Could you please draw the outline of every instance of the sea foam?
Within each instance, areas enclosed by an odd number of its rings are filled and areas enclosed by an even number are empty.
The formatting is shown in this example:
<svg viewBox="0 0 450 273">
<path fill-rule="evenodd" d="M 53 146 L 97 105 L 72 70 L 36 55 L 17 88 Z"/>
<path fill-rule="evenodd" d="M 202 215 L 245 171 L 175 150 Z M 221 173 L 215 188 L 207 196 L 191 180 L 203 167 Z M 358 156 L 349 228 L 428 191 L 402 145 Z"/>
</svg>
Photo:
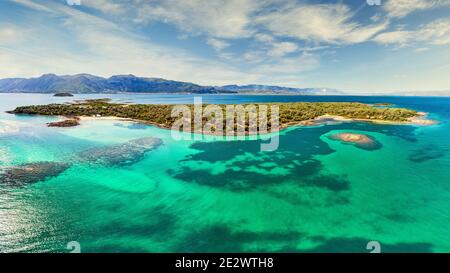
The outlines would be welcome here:
<svg viewBox="0 0 450 273">
<path fill-rule="evenodd" d="M 2 120 L 4 121 L 0 121 L 0 134 L 15 133 L 20 131 L 20 123 L 18 122 L 8 121 Z"/>
</svg>

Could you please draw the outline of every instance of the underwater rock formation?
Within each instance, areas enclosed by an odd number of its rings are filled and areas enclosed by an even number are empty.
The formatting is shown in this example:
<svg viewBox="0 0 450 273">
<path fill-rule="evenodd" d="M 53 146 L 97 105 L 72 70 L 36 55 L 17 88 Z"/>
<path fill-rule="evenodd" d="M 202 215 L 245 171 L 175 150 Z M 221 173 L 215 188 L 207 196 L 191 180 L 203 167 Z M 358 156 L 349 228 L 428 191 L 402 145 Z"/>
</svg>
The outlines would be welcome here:
<svg viewBox="0 0 450 273">
<path fill-rule="evenodd" d="M 65 163 L 53 162 L 36 162 L 10 167 L 5 169 L 0 175 L 0 184 L 17 187 L 23 186 L 45 180 L 51 177 L 55 177 L 62 173 L 71 166 Z"/>
<path fill-rule="evenodd" d="M 143 157 L 145 153 L 150 151 L 158 147 L 163 143 L 161 139 L 149 137 L 150 138 L 142 138 L 130 141 L 123 144 L 90 149 L 82 152 L 78 154 L 78 160 L 83 163 L 85 162 L 89 163 L 93 163 L 105 165 L 129 165 L 134 163 L 138 161 Z"/>
<path fill-rule="evenodd" d="M 70 167 L 75 163 L 90 163 L 111 166 L 120 165 L 118 166 L 129 165 L 135 163 L 142 159 L 146 153 L 156 148 L 162 144 L 162 140 L 157 138 L 142 138 L 134 140 L 121 144 L 91 149 L 81 152 L 67 161 L 72 163 L 48 162 L 39 162 L 24 164 L 16 166 L 7 167 L 0 171 L 0 185 L 19 187 L 38 182 L 43 181 L 49 178 L 58 176 Z"/>
</svg>

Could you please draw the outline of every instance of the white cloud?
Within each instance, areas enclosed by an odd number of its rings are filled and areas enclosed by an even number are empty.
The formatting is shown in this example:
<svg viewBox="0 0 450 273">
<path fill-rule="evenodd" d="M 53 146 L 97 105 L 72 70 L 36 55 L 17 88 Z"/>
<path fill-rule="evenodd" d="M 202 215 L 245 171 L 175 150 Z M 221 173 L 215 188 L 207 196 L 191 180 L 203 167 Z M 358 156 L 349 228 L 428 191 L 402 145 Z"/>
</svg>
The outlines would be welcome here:
<svg viewBox="0 0 450 273">
<path fill-rule="evenodd" d="M 265 1 L 243 0 L 192 0 L 188 1 L 166 0 L 164 1 L 156 1 L 146 2 L 138 7 L 138 15 L 135 21 L 140 22 L 162 21 L 168 23 L 173 24 L 182 30 L 190 33 L 194 35 L 205 34 L 212 37 L 225 38 L 236 38 L 249 37 L 252 33 L 250 14 L 261 7 Z"/>
<path fill-rule="evenodd" d="M 127 9 L 126 4 L 118 2 L 114 2 L 110 0 L 85 0 L 87 1 L 82 1 L 82 5 L 84 6 L 88 6 L 88 7 L 100 10 L 106 14 L 116 15 L 124 13 Z"/>
<path fill-rule="evenodd" d="M 285 57 L 286 55 L 298 52 L 300 51 L 300 47 L 294 42 L 280 41 L 269 35 L 263 35 L 255 37 L 256 42 L 248 51 L 244 53 L 242 57 L 245 61 L 250 62 L 254 65 L 258 63 L 271 62 L 276 62 Z"/>
<path fill-rule="evenodd" d="M 39 3 L 34 2 L 31 0 L 11 0 L 16 3 L 27 7 L 32 9 L 40 11 L 53 12 L 53 10 L 47 7 L 46 6 Z"/>
<path fill-rule="evenodd" d="M 292 1 L 268 0 L 192 0 L 188 1 L 168 0 L 139 1 L 135 0 L 129 9 L 135 13 L 133 21 L 140 24 L 145 24 L 157 21 L 173 25 L 186 34 L 195 35 L 204 35 L 210 38 L 230 39 L 247 38 L 251 37 L 261 42 L 270 42 L 274 39 L 273 35 L 294 37 L 299 39 L 321 43 L 341 43 L 348 44 L 365 42 L 387 27 L 388 23 L 383 22 L 365 25 L 353 21 L 354 14 L 348 6 L 343 4 L 305 4 Z M 95 0 L 91 5 L 105 12 L 109 9 L 98 4 L 106 0 Z M 278 8 L 267 11 L 264 9 L 273 4 Z M 261 28 L 266 28 L 270 33 L 260 33 Z M 116 4 L 120 2 L 111 2 L 111 6 Z M 122 4 L 122 9 L 127 5 Z"/>
<path fill-rule="evenodd" d="M 245 52 L 242 57 L 247 62 L 253 63 L 254 62 L 260 62 L 264 60 L 267 55 L 265 51 L 259 50 L 250 50 L 252 51 Z"/>
<path fill-rule="evenodd" d="M 390 0 L 384 4 L 384 9 L 389 17 L 399 18 L 404 17 L 413 12 L 423 10 L 434 8 L 447 5 L 450 5 L 450 0 Z"/>
<path fill-rule="evenodd" d="M 316 69 L 320 65 L 320 61 L 316 55 L 308 54 L 301 54 L 295 57 L 283 58 L 277 62 L 265 64 L 257 67 L 256 70 L 257 73 L 267 75 L 278 75 L 280 74 L 286 76 L 291 76 L 294 74 L 299 74 L 299 73 Z"/>
<path fill-rule="evenodd" d="M 29 31 L 33 34 L 33 44 L 23 43 L 13 49 L 7 48 L 0 50 L 0 74 L 5 77 L 27 76 L 37 76 L 44 73 L 70 74 L 83 73 L 89 73 L 104 76 L 128 73 L 144 76 L 160 77 L 185 81 L 194 81 L 201 84 L 226 84 L 234 82 L 252 82 L 257 79 L 259 75 L 248 73 L 243 73 L 236 68 L 223 63 L 193 55 L 183 50 L 174 47 L 157 45 L 146 39 L 135 35 L 104 19 L 94 16 L 60 3 L 55 3 L 46 6 L 57 19 L 63 21 L 62 28 L 52 28 L 52 37 L 51 50 L 49 50 L 48 39 L 44 38 L 48 32 L 50 22 L 44 26 L 38 25 L 31 27 Z M 66 39 L 68 32 L 73 38 L 70 43 L 76 43 L 79 50 L 67 50 L 66 45 Z M 7 35 L 11 35 L 10 31 L 6 31 Z M 49 19 L 48 14 L 44 18 Z"/>
<path fill-rule="evenodd" d="M 115 12 L 126 8 L 130 12 L 129 16 L 135 23 L 144 24 L 158 21 L 173 25 L 186 34 L 195 35 L 204 35 L 210 38 L 233 39 L 254 37 L 257 41 L 270 42 L 274 34 L 280 36 L 289 36 L 304 40 L 328 43 L 358 43 L 366 41 L 387 27 L 387 22 L 365 25 L 353 21 L 354 14 L 348 6 L 343 4 L 307 4 L 294 1 L 268 0 L 192 0 L 188 1 L 168 0 L 155 0 L 149 1 L 135 0 L 127 6 L 122 0 L 108 1 L 106 5 L 104 0 L 94 0 L 89 5 L 106 13 Z M 265 28 L 273 33 L 260 33 L 261 28 Z M 265 7 L 273 7 L 266 11 Z"/>
<path fill-rule="evenodd" d="M 418 53 L 425 52 L 429 50 L 429 48 L 425 47 L 422 47 L 414 49 L 414 52 Z"/>
<path fill-rule="evenodd" d="M 230 46 L 230 43 L 224 41 L 219 39 L 213 38 L 209 38 L 207 41 L 207 43 L 213 47 L 216 51 L 220 51 Z"/>
<path fill-rule="evenodd" d="M 443 45 L 450 44 L 450 19 L 440 19 L 428 24 L 423 28 L 416 32 L 416 40 L 427 42 L 428 41 L 434 45 Z"/>
<path fill-rule="evenodd" d="M 387 27 L 387 22 L 369 25 L 364 26 L 358 23 L 352 21 L 353 14 L 348 6 L 341 4 L 322 4 L 320 5 L 298 5 L 267 14 L 258 18 L 258 22 L 267 27 L 267 29 L 277 35 L 294 37 L 303 40 L 319 43 L 350 44 L 363 42 L 368 40 Z"/>
<path fill-rule="evenodd" d="M 411 40 L 412 32 L 410 31 L 401 30 L 397 30 L 395 31 L 385 32 L 378 35 L 374 38 L 375 41 L 382 44 L 405 44 Z"/>
<path fill-rule="evenodd" d="M 274 57 L 281 57 L 286 55 L 287 54 L 295 52 L 299 49 L 298 48 L 297 44 L 290 42 L 280 42 L 278 43 L 272 43 L 272 47 L 270 51 L 269 49 L 268 55 Z"/>
<path fill-rule="evenodd" d="M 450 44 L 450 19 L 438 19 L 434 21 L 425 25 L 421 26 L 416 30 L 402 30 L 402 29 L 394 31 L 382 33 L 378 35 L 373 39 L 380 44 L 394 44 L 402 46 L 419 43 L 434 45 L 445 45 Z"/>
<path fill-rule="evenodd" d="M 398 46 L 413 45 L 419 53 L 430 44 L 435 45 L 450 44 L 449 33 L 450 19 L 441 19 L 422 26 L 415 30 L 408 30 L 408 26 L 383 33 L 394 19 L 402 14 L 398 9 L 390 15 L 378 17 L 364 24 L 358 21 L 354 11 L 344 4 L 306 4 L 307 1 L 255 0 L 197 0 L 187 1 L 135 0 L 131 1 L 81 0 L 88 8 L 66 6 L 63 1 L 49 1 L 44 4 L 36 0 L 14 0 L 20 5 L 34 9 L 32 16 L 47 23 L 40 25 L 31 24 L 28 34 L 19 33 L 21 29 L 9 30 L 0 29 L 0 42 L 7 40 L 17 40 L 21 35 L 33 42 L 0 49 L 0 76 L 37 76 L 44 73 L 71 74 L 84 72 L 104 76 L 127 73 L 193 82 L 206 85 L 239 84 L 253 83 L 303 86 L 311 82 L 319 85 L 333 83 L 335 75 L 322 75 L 328 71 L 310 72 L 319 68 L 321 56 L 331 60 L 336 57 L 325 55 L 343 45 L 374 41 L 381 44 L 392 44 Z M 206 42 L 216 50 L 220 59 L 203 58 L 200 53 L 183 50 L 182 45 L 195 39 L 162 45 L 153 41 L 152 30 L 144 30 L 155 22 L 165 22 L 181 30 L 174 35 L 187 38 L 201 34 L 196 41 Z M 91 9 L 95 9 L 112 16 L 99 15 Z M 262 9 L 270 3 L 275 4 L 269 9 Z M 132 21 L 141 24 L 136 28 Z M 342 58 L 342 64 L 347 62 Z"/>
<path fill-rule="evenodd" d="M 262 33 L 258 33 L 254 35 L 255 40 L 262 42 L 272 42 L 276 39 L 271 35 Z"/>
<path fill-rule="evenodd" d="M 299 47 L 297 43 L 285 41 L 280 41 L 276 38 L 271 35 L 263 33 L 256 33 L 254 36 L 255 42 L 253 47 L 257 49 L 248 51 L 244 54 L 244 58 L 249 61 L 254 62 L 261 62 L 267 59 L 275 59 L 283 57 L 288 54 L 293 53 L 299 51 Z"/>
<path fill-rule="evenodd" d="M 291 42 L 281 41 L 269 34 L 256 34 L 255 39 L 265 46 L 263 51 L 255 50 L 254 57 L 260 58 L 249 68 L 245 68 L 245 61 L 232 53 L 219 52 L 219 56 L 230 63 L 208 59 L 197 56 L 175 47 L 158 45 L 150 41 L 151 37 L 138 36 L 105 19 L 87 13 L 79 9 L 62 4 L 53 3 L 45 6 L 51 11 L 50 16 L 56 18 L 63 23 L 60 35 L 53 35 L 52 50 L 44 46 L 47 42 L 41 39 L 39 43 L 34 43 L 32 47 L 28 44 L 6 54 L 0 53 L 0 73 L 6 77 L 11 76 L 37 76 L 44 73 L 68 74 L 85 73 L 96 74 L 100 76 L 129 73 L 141 76 L 159 77 L 184 81 L 191 81 L 201 84 L 210 85 L 258 83 L 276 83 L 277 79 L 282 81 L 288 79 L 290 84 L 299 83 L 297 74 L 317 68 L 320 64 L 318 56 L 310 54 L 297 54 L 288 58 L 283 56 L 298 52 L 298 44 Z M 206 41 L 218 51 L 228 47 L 231 43 L 223 38 L 215 38 L 210 36 Z M 79 46 L 79 51 L 68 51 L 63 45 L 68 31 L 73 38 L 73 42 Z M 36 25 L 30 31 L 36 37 L 44 37 L 43 33 L 48 30 L 49 24 L 45 26 Z"/>
<path fill-rule="evenodd" d="M 5 25 L 0 25 L 0 45 L 8 45 L 21 42 L 25 39 L 25 30 L 19 27 L 13 25 L 7 24 Z"/>
</svg>

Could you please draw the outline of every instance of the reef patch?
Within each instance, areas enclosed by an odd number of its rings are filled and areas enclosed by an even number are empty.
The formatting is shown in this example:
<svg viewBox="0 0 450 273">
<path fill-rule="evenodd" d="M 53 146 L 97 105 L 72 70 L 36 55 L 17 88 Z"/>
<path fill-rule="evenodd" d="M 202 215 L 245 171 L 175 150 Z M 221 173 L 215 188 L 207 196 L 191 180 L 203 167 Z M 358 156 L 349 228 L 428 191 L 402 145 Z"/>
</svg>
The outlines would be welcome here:
<svg viewBox="0 0 450 273">
<path fill-rule="evenodd" d="M 110 146 L 95 148 L 87 150 L 82 152 L 77 155 L 79 161 L 83 163 L 85 162 L 98 164 L 110 166 L 111 165 L 130 165 L 142 159 L 145 153 L 150 151 L 158 147 L 163 143 L 161 139 L 149 137 L 150 138 L 143 138 L 132 140 L 128 142 L 121 144 Z"/>
<path fill-rule="evenodd" d="M 43 181 L 49 178 L 58 176 L 70 167 L 70 165 L 65 163 L 53 162 L 36 162 L 32 163 L 24 164 L 7 168 L 0 175 L 0 184 L 16 187 L 24 186 L 38 182 Z"/>
</svg>

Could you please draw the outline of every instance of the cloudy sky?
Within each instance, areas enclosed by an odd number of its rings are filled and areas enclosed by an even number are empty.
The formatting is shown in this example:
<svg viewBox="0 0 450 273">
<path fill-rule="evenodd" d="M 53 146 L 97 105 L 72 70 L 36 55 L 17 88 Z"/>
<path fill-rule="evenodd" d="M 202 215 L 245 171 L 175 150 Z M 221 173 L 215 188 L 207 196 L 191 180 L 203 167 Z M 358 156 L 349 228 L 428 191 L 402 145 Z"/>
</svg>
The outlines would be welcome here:
<svg viewBox="0 0 450 273">
<path fill-rule="evenodd" d="M 311 1 L 301 0 L 81 0 L 81 5 L 67 5 L 75 0 L 0 0 L 0 78 L 38 76 L 45 73 L 67 74 L 88 73 L 103 76 L 118 74 L 131 74 L 187 81 L 208 85 L 259 83 L 298 87 L 327 87 L 353 92 L 374 92 L 440 90 L 450 90 L 450 0 L 381 0 L 381 5 L 369 5 L 366 0 Z"/>
</svg>

